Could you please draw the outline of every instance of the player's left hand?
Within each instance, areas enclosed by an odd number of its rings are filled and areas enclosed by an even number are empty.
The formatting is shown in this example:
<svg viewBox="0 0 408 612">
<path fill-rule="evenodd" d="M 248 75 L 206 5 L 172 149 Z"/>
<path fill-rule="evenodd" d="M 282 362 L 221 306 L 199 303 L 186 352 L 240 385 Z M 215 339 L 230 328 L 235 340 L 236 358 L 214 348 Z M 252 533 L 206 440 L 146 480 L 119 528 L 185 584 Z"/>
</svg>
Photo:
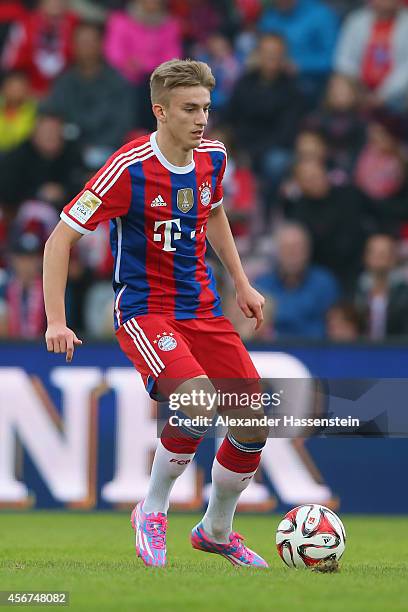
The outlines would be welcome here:
<svg viewBox="0 0 408 612">
<path fill-rule="evenodd" d="M 241 287 L 237 288 L 236 297 L 238 305 L 247 318 L 256 318 L 255 332 L 259 329 L 262 324 L 264 319 L 263 314 L 263 307 L 265 303 L 265 298 L 256 290 L 248 283 Z"/>
</svg>

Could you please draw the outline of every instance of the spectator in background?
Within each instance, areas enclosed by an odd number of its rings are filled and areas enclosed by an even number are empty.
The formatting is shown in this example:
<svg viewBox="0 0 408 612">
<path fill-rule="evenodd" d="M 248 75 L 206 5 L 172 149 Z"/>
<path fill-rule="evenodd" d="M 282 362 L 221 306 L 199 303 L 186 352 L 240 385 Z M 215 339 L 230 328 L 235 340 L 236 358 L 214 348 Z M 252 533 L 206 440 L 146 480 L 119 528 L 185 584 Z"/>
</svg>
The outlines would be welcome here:
<svg viewBox="0 0 408 612">
<path fill-rule="evenodd" d="M 39 237 L 32 233 L 27 233 L 17 236 L 11 246 L 10 266 L 6 272 L 5 282 L 0 286 L 0 336 L 17 339 L 37 339 L 43 336 L 46 328 L 42 284 L 41 266 L 43 245 Z"/>
<path fill-rule="evenodd" d="M 343 301 L 336 303 L 328 310 L 326 319 L 327 325 L 327 339 L 333 342 L 353 342 L 357 340 L 361 337 L 362 323 L 360 315 L 357 308 L 351 303 Z"/>
<path fill-rule="evenodd" d="M 355 302 L 365 324 L 364 331 L 369 338 L 375 340 L 381 340 L 388 337 L 408 334 L 408 285 L 405 277 L 401 271 L 397 269 L 397 245 L 395 239 L 387 235 L 378 234 L 369 238 L 366 245 L 364 259 L 364 270 L 358 281 L 355 297 Z"/>
<path fill-rule="evenodd" d="M 295 160 L 298 161 L 311 159 L 319 162 L 325 165 L 328 170 L 329 179 L 332 185 L 344 185 L 350 181 L 348 176 L 341 166 L 336 166 L 336 157 L 329 155 L 331 151 L 327 140 L 324 134 L 318 130 L 304 129 L 298 133 L 295 144 Z"/>
<path fill-rule="evenodd" d="M 403 8 L 400 0 L 372 0 L 366 7 L 353 11 L 346 20 L 342 29 L 336 54 L 335 67 L 336 71 L 347 76 L 359 79 L 366 88 L 365 104 L 369 107 L 385 105 L 393 109 L 401 110 L 407 107 L 408 85 L 408 72 L 407 68 L 408 46 L 408 11 Z"/>
<path fill-rule="evenodd" d="M 330 150 L 327 142 L 323 134 L 318 131 L 309 129 L 304 129 L 299 132 L 295 142 L 294 157 L 295 162 L 312 160 L 327 168 L 329 181 L 332 186 L 343 186 L 350 182 L 349 178 L 342 168 L 335 165 L 334 161 L 330 156 Z M 290 198 L 295 198 L 300 196 L 301 190 L 296 180 L 296 176 L 292 174 L 280 185 L 280 195 Z"/>
<path fill-rule="evenodd" d="M 178 20 L 182 37 L 187 55 L 189 55 L 196 44 L 205 44 L 208 37 L 220 30 L 222 23 L 223 29 L 228 26 L 229 16 L 231 11 L 232 3 L 227 0 L 190 0 L 187 2 L 184 0 L 169 0 L 168 4 L 170 12 Z"/>
<path fill-rule="evenodd" d="M 258 229 L 259 217 L 258 211 L 259 201 L 257 180 L 254 174 L 246 151 L 238 148 L 232 134 L 221 126 L 217 126 L 213 131 L 208 134 L 208 138 L 221 140 L 226 146 L 228 153 L 228 161 L 223 180 L 223 189 L 224 197 L 223 204 L 239 251 L 241 255 L 249 253 L 255 233 Z"/>
<path fill-rule="evenodd" d="M 31 138 L 3 157 L 0 163 L 0 202 L 9 208 L 16 209 L 17 205 L 25 200 L 35 198 L 39 195 L 39 191 L 49 184 L 53 183 L 60 186 L 64 201 L 69 199 L 79 188 L 75 181 L 75 174 L 78 163 L 78 157 L 74 149 L 65 143 L 63 137 L 62 122 L 58 117 L 47 115 L 40 115 L 37 120 L 36 126 Z"/>
<path fill-rule="evenodd" d="M 69 10 L 67 0 L 40 0 L 38 8 L 30 13 L 12 28 L 4 50 L 3 59 L 3 68 L 8 69 L 24 70 L 28 74 L 32 90 L 39 96 L 46 94 L 53 80 L 64 71 L 71 61 L 72 55 L 72 42 L 73 32 L 77 23 L 77 16 Z"/>
<path fill-rule="evenodd" d="M 216 80 L 216 84 L 211 96 L 211 105 L 212 111 L 221 111 L 229 100 L 232 89 L 241 72 L 241 66 L 229 40 L 222 33 L 214 33 L 209 36 L 201 53 L 197 54 L 196 59 L 205 62 L 210 65 L 213 74 Z"/>
<path fill-rule="evenodd" d="M 263 0 L 234 0 L 233 4 L 235 9 L 239 16 L 241 27 L 254 22 L 259 20 L 263 9 Z"/>
<path fill-rule="evenodd" d="M 15 24 L 24 20 L 26 16 L 26 8 L 20 0 L 3 0 L 0 5 L 0 57 L 1 57 L 4 45 L 7 39 L 10 28 Z"/>
<path fill-rule="evenodd" d="M 292 160 L 292 148 L 303 109 L 301 99 L 295 78 L 287 73 L 285 41 L 278 35 L 265 34 L 260 37 L 254 67 L 249 69 L 237 82 L 232 93 L 229 105 L 226 110 L 226 121 L 234 132 L 239 147 L 247 152 L 251 159 L 254 169 L 262 178 L 266 184 L 265 211 L 265 221 L 269 216 L 270 208 L 274 203 L 275 194 L 281 180 Z"/>
<path fill-rule="evenodd" d="M 0 281 L 1 283 L 2 271 L 6 264 L 6 259 L 7 237 L 8 225 L 6 215 L 4 210 L 0 204 Z"/>
<path fill-rule="evenodd" d="M 36 200 L 28 200 L 20 205 L 18 212 L 12 223 L 14 235 L 27 233 L 34 234 L 41 240 L 41 244 L 45 244 L 46 241 L 59 221 L 59 215 L 57 210 L 50 204 L 44 201 Z"/>
<path fill-rule="evenodd" d="M 113 258 L 110 246 L 110 224 L 108 220 L 99 224 L 95 231 L 86 236 L 86 239 L 81 240 L 76 246 L 79 258 L 83 264 L 91 273 L 95 281 L 108 281 L 111 288 L 112 282 Z"/>
<path fill-rule="evenodd" d="M 30 97 L 27 76 L 21 72 L 12 72 L 5 75 L 2 82 L 0 92 L 0 155 L 13 149 L 29 137 L 34 128 L 36 115 L 36 105 Z"/>
<path fill-rule="evenodd" d="M 245 63 L 252 54 L 256 47 L 258 32 L 257 24 L 263 9 L 262 0 L 235 0 L 235 13 L 239 21 L 239 28 L 234 37 L 234 47 L 237 54 L 240 59 L 241 63 Z"/>
<path fill-rule="evenodd" d="M 355 183 L 370 199 L 379 200 L 389 198 L 400 192 L 406 178 L 406 161 L 403 154 L 401 142 L 386 122 L 372 122 L 368 126 L 368 135 L 367 142 L 357 161 L 355 172 Z"/>
<path fill-rule="evenodd" d="M 87 21 L 91 21 L 94 23 L 104 24 L 106 20 L 108 11 L 108 7 L 106 6 L 106 2 L 102 2 L 99 0 L 70 0 L 70 4 L 73 10 L 77 13 L 81 20 Z"/>
<path fill-rule="evenodd" d="M 296 139 L 294 152 L 296 161 L 312 159 L 316 160 L 324 164 L 328 163 L 328 149 L 327 144 L 323 136 L 317 131 L 304 129 L 299 132 Z"/>
<path fill-rule="evenodd" d="M 164 0 L 134 0 L 128 2 L 126 11 L 113 12 L 108 20 L 105 45 L 106 56 L 109 62 L 121 72 L 124 77 L 134 84 L 140 84 L 147 78 L 155 67 L 165 61 L 181 56 L 181 39 L 179 23 L 166 11 Z"/>
<path fill-rule="evenodd" d="M 256 226 L 258 207 L 258 201 L 257 184 L 256 179 L 244 155 L 238 155 L 234 157 L 229 156 L 228 168 L 225 174 L 223 188 L 224 186 L 224 204 L 235 240 L 240 252 L 243 250 L 249 250 L 251 242 L 254 236 Z"/>
<path fill-rule="evenodd" d="M 328 158 L 331 166 L 343 170 L 350 177 L 358 154 L 363 146 L 365 139 L 365 124 L 359 110 L 359 95 L 357 85 L 351 78 L 336 74 L 330 78 L 323 107 L 310 115 L 305 122 L 306 128 L 317 130 L 324 136 L 329 147 Z"/>
<path fill-rule="evenodd" d="M 276 266 L 258 278 L 255 282 L 258 289 L 271 298 L 273 305 L 273 326 L 276 336 L 280 338 L 300 337 L 311 339 L 322 339 L 325 335 L 325 318 L 328 310 L 339 297 L 339 289 L 335 278 L 326 268 L 310 264 L 311 248 L 310 236 L 302 225 L 294 224 L 288 224 L 278 228 L 276 242 Z"/>
<path fill-rule="evenodd" d="M 360 267 L 362 246 L 365 234 L 365 220 L 364 216 L 365 202 L 363 195 L 357 189 L 350 185 L 344 186 L 333 186 L 330 182 L 328 171 L 323 164 L 316 159 L 308 159 L 297 162 L 294 171 L 294 177 L 299 188 L 299 192 L 286 197 L 282 203 L 283 212 L 286 219 L 300 223 L 306 226 L 311 234 L 312 244 L 312 261 L 330 269 L 340 281 L 345 291 L 349 291 L 355 280 Z"/>
<path fill-rule="evenodd" d="M 103 34 L 98 24 L 82 23 L 77 27 L 74 37 L 74 63 L 54 84 L 50 96 L 42 105 L 43 111 L 56 114 L 62 117 L 67 124 L 78 133 L 78 141 L 84 165 L 91 170 L 100 167 L 113 152 L 123 143 L 125 136 L 132 128 L 132 98 L 130 88 L 117 71 L 104 63 L 102 50 Z"/>
<path fill-rule="evenodd" d="M 289 52 L 289 56 L 293 63 L 295 71 L 299 72 L 303 93 L 310 99 L 311 105 L 317 100 L 328 75 L 331 71 L 333 57 L 338 31 L 338 17 L 330 6 L 319 0 L 275 0 L 272 4 L 270 0 L 259 23 L 259 31 L 264 32 L 273 32 L 281 34 L 287 41 Z"/>
<path fill-rule="evenodd" d="M 355 172 L 355 181 L 357 185 L 367 196 L 369 205 L 368 212 L 372 220 L 373 230 L 399 234 L 402 224 L 408 222 L 408 188 L 406 160 L 402 145 L 398 137 L 398 123 L 394 126 L 391 120 L 378 118 L 375 122 L 370 123 L 368 127 L 368 140 L 357 161 Z"/>
<path fill-rule="evenodd" d="M 140 112 L 141 126 L 151 129 L 155 127 L 154 117 L 151 111 L 149 85 L 149 77 L 152 71 L 161 63 L 174 58 L 180 58 L 182 54 L 182 41 L 179 23 L 167 12 L 164 0 L 130 0 L 125 11 L 114 11 L 108 19 L 105 42 L 105 51 L 108 62 L 114 67 L 130 82 L 137 86 L 137 104 Z"/>
</svg>

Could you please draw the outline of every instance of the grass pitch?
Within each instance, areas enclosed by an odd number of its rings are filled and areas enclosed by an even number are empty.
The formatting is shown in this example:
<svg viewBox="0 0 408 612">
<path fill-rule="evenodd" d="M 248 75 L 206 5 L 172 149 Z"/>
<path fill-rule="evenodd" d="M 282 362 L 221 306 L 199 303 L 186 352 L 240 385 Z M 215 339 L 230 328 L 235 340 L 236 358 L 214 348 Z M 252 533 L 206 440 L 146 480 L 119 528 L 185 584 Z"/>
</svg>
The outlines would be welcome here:
<svg viewBox="0 0 408 612">
<path fill-rule="evenodd" d="M 189 542 L 189 533 L 200 517 L 193 515 L 171 515 L 168 536 L 168 567 L 164 569 L 145 568 L 134 554 L 133 535 L 127 514 L 119 513 L 86 514 L 57 512 L 0 513 L 0 590 L 36 591 L 45 590 L 70 592 L 70 609 L 77 611 L 164 611 L 242 611 L 246 610 L 286 612 L 300 609 L 304 612 L 358 612 L 408 611 L 408 517 L 367 517 L 341 516 L 347 532 L 346 550 L 340 565 L 340 574 L 318 574 L 305 570 L 292 570 L 286 567 L 277 555 L 274 543 L 275 530 L 280 519 L 276 516 L 238 516 L 233 527 L 245 535 L 249 546 L 264 556 L 271 565 L 270 570 L 249 570 L 233 567 L 223 558 L 193 550 Z M 35 606 L 49 610 L 51 606 Z"/>
</svg>

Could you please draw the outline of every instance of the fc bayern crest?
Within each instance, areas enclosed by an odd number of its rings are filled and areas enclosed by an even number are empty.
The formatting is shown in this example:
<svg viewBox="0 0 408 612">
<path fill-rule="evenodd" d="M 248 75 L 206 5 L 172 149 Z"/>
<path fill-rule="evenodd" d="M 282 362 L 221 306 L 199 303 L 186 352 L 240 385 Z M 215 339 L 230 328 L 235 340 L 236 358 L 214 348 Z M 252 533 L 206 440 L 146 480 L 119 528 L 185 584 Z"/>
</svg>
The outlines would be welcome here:
<svg viewBox="0 0 408 612">
<path fill-rule="evenodd" d="M 162 335 L 158 341 L 158 348 L 163 351 L 167 352 L 173 350 L 177 347 L 177 343 L 176 339 L 172 336 L 168 335 Z"/>
<path fill-rule="evenodd" d="M 210 204 L 212 195 L 210 183 L 207 181 L 203 183 L 202 183 L 199 188 L 200 194 L 200 201 L 203 206 L 207 206 Z"/>
</svg>

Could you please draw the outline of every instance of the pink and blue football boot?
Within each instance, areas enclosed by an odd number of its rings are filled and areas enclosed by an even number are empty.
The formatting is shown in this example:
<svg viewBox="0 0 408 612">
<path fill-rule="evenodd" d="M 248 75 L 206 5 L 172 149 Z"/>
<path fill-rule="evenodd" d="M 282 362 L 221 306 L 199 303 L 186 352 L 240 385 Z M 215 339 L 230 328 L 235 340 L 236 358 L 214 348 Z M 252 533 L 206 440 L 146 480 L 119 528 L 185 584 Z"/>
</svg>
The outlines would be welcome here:
<svg viewBox="0 0 408 612">
<path fill-rule="evenodd" d="M 240 566 L 266 568 L 268 567 L 267 562 L 253 551 L 246 547 L 243 543 L 244 538 L 238 532 L 232 532 L 229 537 L 229 543 L 224 544 L 213 541 L 204 530 L 201 522 L 192 530 L 191 537 L 191 541 L 193 548 L 206 552 L 220 554 L 234 565 Z"/>
<path fill-rule="evenodd" d="M 131 516 L 131 523 L 135 533 L 135 546 L 137 555 L 140 557 L 146 566 L 162 567 L 166 565 L 166 541 L 167 519 L 165 513 L 152 513 L 148 514 L 144 513 L 142 507 L 144 502 L 139 502 L 133 510 Z"/>
</svg>

